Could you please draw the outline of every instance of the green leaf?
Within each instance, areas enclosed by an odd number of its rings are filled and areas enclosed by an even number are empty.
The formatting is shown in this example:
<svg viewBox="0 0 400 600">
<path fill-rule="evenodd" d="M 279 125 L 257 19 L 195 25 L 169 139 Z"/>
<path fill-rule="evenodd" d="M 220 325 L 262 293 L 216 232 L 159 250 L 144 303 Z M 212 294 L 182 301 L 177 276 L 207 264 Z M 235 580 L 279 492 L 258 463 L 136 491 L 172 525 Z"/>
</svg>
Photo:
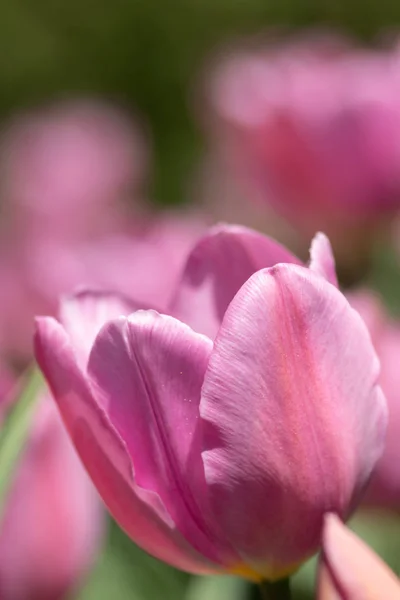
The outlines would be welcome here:
<svg viewBox="0 0 400 600">
<path fill-rule="evenodd" d="M 5 504 L 6 497 L 12 482 L 14 472 L 27 438 L 39 391 L 43 384 L 43 379 L 39 370 L 35 367 L 31 367 L 25 377 L 25 384 L 18 398 L 13 403 L 2 425 L 0 432 L 0 521 L 2 516 Z"/>
</svg>

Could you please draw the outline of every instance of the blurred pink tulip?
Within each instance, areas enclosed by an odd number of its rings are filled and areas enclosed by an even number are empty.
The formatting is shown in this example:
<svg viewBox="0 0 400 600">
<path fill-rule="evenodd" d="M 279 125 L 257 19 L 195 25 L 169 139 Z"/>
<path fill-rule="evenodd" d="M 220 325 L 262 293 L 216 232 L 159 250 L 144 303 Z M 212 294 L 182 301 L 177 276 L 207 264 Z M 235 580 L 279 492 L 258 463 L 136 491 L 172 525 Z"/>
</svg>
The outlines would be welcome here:
<svg viewBox="0 0 400 600">
<path fill-rule="evenodd" d="M 400 424 L 400 371 L 399 367 L 400 345 L 400 323 L 390 319 L 378 297 L 372 291 L 360 290 L 349 295 L 348 298 L 352 306 L 357 310 L 364 320 L 370 332 L 371 338 L 381 363 L 380 384 L 388 401 L 389 419 L 384 453 L 378 462 L 366 495 L 366 503 L 377 506 L 395 509 L 400 509 L 400 448 L 399 444 Z"/>
<path fill-rule="evenodd" d="M 11 124 L 3 139 L 0 159 L 2 171 L 2 193 L 8 229 L 12 229 L 13 240 L 16 233 L 23 237 L 35 235 L 73 240 L 122 227 L 127 212 L 122 202 L 128 193 L 137 196 L 146 166 L 146 152 L 143 142 L 125 115 L 111 107 L 96 101 L 76 101 L 63 103 L 21 117 Z"/>
<path fill-rule="evenodd" d="M 352 532 L 344 526 L 336 516 L 330 514 L 325 517 L 323 537 L 323 559 L 319 570 L 318 593 L 318 600 L 394 600 L 400 598 L 400 581 L 382 560 L 363 542 Z"/>
<path fill-rule="evenodd" d="M 83 469 L 52 401 L 47 396 L 41 399 L 34 421 L 31 434 L 15 475 L 0 526 L 0 596 L 2 600 L 58 600 L 67 596 L 77 585 L 92 563 L 97 552 L 102 536 L 104 517 L 99 497 Z"/>
<path fill-rule="evenodd" d="M 0 297 L 0 347 L 18 359 L 30 357 L 34 314 L 56 314 L 59 296 L 68 293 L 78 287 L 91 287 L 115 291 L 133 297 L 146 307 L 156 306 L 165 311 L 178 280 L 189 250 L 205 228 L 204 216 L 183 212 L 179 214 L 170 213 L 155 215 L 147 220 L 142 219 L 128 229 L 112 235 L 99 236 L 95 239 L 72 243 L 52 237 L 36 237 L 14 249 L 14 253 L 8 256 L 6 247 L 0 262 L 0 278 L 3 288 Z"/>
<path fill-rule="evenodd" d="M 31 254 L 29 262 L 29 274 L 32 285 L 55 309 L 60 295 L 69 292 L 78 286 L 96 287 L 125 294 L 146 305 L 156 305 L 161 308 L 166 308 L 179 278 L 189 250 L 204 231 L 205 225 L 202 215 L 186 214 L 182 211 L 180 214 L 168 213 L 156 215 L 147 221 L 142 219 L 128 232 L 122 232 L 72 247 L 47 240 L 36 246 L 36 253 Z M 56 268 L 48 269 L 48 256 L 52 257 Z"/>
<path fill-rule="evenodd" d="M 343 226 L 358 230 L 377 225 L 377 218 L 391 213 L 400 207 L 400 109 L 398 101 L 400 82 L 397 53 L 354 49 L 341 40 L 322 37 L 315 39 L 311 36 L 300 40 L 233 52 L 220 61 L 210 79 L 208 92 L 211 111 L 206 117 L 214 150 L 218 161 L 249 196 L 266 201 L 308 235 L 319 228 L 345 242 Z"/>
<path fill-rule="evenodd" d="M 279 578 L 290 573 L 319 547 L 324 512 L 335 509 L 345 519 L 354 507 L 383 448 L 387 405 L 377 384 L 378 364 L 364 323 L 335 286 L 333 263 L 327 238 L 318 235 L 312 246 L 310 269 L 294 264 L 281 264 L 254 272 L 251 265 L 293 260 L 287 250 L 260 235 L 237 227 L 234 243 L 225 228 L 201 240 L 190 257 L 181 282 L 183 297 L 193 308 L 188 314 L 190 320 L 202 309 L 210 314 L 198 328 L 209 327 L 213 338 L 215 322 L 219 322 L 215 342 L 174 317 L 141 310 L 129 314 L 130 308 L 94 297 L 76 298 L 63 306 L 60 323 L 50 317 L 38 319 L 35 343 L 36 357 L 50 385 L 70 435 L 88 471 L 111 513 L 136 543 L 155 556 L 179 568 L 196 573 L 231 572 L 254 580 Z M 186 304 L 177 292 L 173 305 L 176 315 Z"/>
</svg>

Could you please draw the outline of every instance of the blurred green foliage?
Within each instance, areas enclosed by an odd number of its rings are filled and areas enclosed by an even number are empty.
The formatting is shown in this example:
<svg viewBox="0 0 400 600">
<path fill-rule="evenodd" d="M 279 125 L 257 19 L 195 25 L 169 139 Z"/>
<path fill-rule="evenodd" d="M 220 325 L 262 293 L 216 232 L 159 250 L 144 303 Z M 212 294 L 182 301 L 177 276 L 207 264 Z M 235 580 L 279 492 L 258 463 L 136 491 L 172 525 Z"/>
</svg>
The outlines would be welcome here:
<svg viewBox="0 0 400 600">
<path fill-rule="evenodd" d="M 380 243 L 375 249 L 372 258 L 372 263 L 368 279 L 367 284 L 378 292 L 385 301 L 386 305 L 393 316 L 398 318 L 400 315 L 400 266 L 396 250 L 390 246 Z"/>
<path fill-rule="evenodd" d="M 159 598 L 183 600 L 189 580 L 189 575 L 173 569 L 144 553 L 123 534 L 115 523 L 111 522 L 110 525 L 108 539 L 105 548 L 87 582 L 78 596 L 78 600 L 100 600 L 104 599 L 121 600 L 127 599 L 134 600 L 146 600 Z"/>
<path fill-rule="evenodd" d="M 17 464 L 23 451 L 31 426 L 40 391 L 43 386 L 43 378 L 41 373 L 37 368 L 33 366 L 26 373 L 20 389 L 15 392 L 19 396 L 14 401 L 13 396 L 14 390 L 10 390 L 10 397 L 13 401 L 8 411 L 6 398 L 6 412 L 4 420 L 1 421 L 0 440 L 0 523 L 3 516 L 3 512 L 8 493 L 10 489 Z"/>
</svg>

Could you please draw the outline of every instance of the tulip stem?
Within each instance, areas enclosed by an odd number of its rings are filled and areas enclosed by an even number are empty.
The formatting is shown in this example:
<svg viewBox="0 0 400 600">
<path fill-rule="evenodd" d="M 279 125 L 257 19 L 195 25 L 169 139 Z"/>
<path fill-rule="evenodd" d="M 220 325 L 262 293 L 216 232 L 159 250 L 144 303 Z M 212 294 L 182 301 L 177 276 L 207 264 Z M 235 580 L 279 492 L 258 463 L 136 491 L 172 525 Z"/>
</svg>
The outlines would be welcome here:
<svg viewBox="0 0 400 600">
<path fill-rule="evenodd" d="M 291 593 L 290 589 L 289 578 L 285 578 L 275 582 L 271 582 L 265 581 L 261 582 L 259 586 L 261 594 L 261 598 L 264 600 L 291 600 Z"/>
</svg>

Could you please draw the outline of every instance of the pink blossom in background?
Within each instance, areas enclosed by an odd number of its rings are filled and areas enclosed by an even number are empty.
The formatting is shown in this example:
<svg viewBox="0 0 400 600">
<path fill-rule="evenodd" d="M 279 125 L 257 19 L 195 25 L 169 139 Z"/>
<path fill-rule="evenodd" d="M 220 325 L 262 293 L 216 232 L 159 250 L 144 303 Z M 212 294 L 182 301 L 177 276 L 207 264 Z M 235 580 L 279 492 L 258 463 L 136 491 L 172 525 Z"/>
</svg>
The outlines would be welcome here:
<svg viewBox="0 0 400 600">
<path fill-rule="evenodd" d="M 0 192 L 3 215 L 0 231 L 0 346 L 5 354 L 20 364 L 30 358 L 32 351 L 33 316 L 38 312 L 54 312 L 60 293 L 70 292 L 72 287 L 89 284 L 100 285 L 118 270 L 123 255 L 128 263 L 128 255 L 119 247 L 107 261 L 108 247 L 117 244 L 113 240 L 121 236 L 129 247 L 131 257 L 137 251 L 134 242 L 139 232 L 144 235 L 138 223 L 143 182 L 147 168 L 147 148 L 139 129 L 122 110 L 97 100 L 72 100 L 55 104 L 17 117 L 4 129 L 0 145 Z"/>
<path fill-rule="evenodd" d="M 104 516 L 100 500 L 82 466 L 68 437 L 59 415 L 48 395 L 44 394 L 39 404 L 29 439 L 17 468 L 2 519 L 0 531 L 0 596 L 2 600 L 60 600 L 74 589 L 91 566 L 98 551 L 104 527 Z"/>
<path fill-rule="evenodd" d="M 354 533 L 344 526 L 334 514 L 328 514 L 325 518 L 323 537 L 323 556 L 319 567 L 317 600 L 379 600 L 400 598 L 400 581 L 384 562 L 360 539 Z"/>
<path fill-rule="evenodd" d="M 147 149 L 141 136 L 127 116 L 122 111 L 96 100 L 78 100 L 56 104 L 44 109 L 17 117 L 8 127 L 3 135 L 0 151 L 1 181 L 0 191 L 5 208 L 6 228 L 12 230 L 12 240 L 17 235 L 24 237 L 35 235 L 73 240 L 122 227 L 128 215 L 124 200 L 137 200 L 147 166 Z"/>
<path fill-rule="evenodd" d="M 204 215 L 182 211 L 178 213 L 155 213 L 147 219 L 142 218 L 119 232 L 73 243 L 51 236 L 35 236 L 14 247 L 11 254 L 7 254 L 7 245 L 0 255 L 0 276 L 3 286 L 0 296 L 0 346 L 10 355 L 19 360 L 25 360 L 31 356 L 32 348 L 33 319 L 36 314 L 56 314 L 60 295 L 67 294 L 78 287 L 93 287 L 107 290 L 111 289 L 141 301 L 146 307 L 155 306 L 165 310 L 178 280 L 189 250 L 204 230 L 205 226 Z"/>
<path fill-rule="evenodd" d="M 167 307 L 189 249 L 205 227 L 205 215 L 191 211 L 157 213 L 144 208 L 141 188 L 147 166 L 147 149 L 137 129 L 122 111 L 95 100 L 77 100 L 57 104 L 16 118 L 4 133 L 0 146 L 0 191 L 4 214 L 0 235 L 0 346 L 5 354 L 20 365 L 32 356 L 33 319 L 35 314 L 55 314 L 60 296 L 78 287 L 113 289 L 142 301 L 147 306 Z M 128 198 L 132 205 L 129 211 Z"/>
<path fill-rule="evenodd" d="M 35 343 L 36 357 L 49 383 L 68 430 L 82 460 L 111 513 L 135 542 L 153 555 L 181 569 L 197 573 L 230 572 L 255 580 L 279 578 L 292 572 L 319 547 L 324 512 L 334 510 L 345 518 L 355 506 L 383 447 L 387 405 L 377 384 L 378 362 L 363 321 L 338 290 L 328 239 L 320 235 L 312 242 L 310 268 L 306 268 L 281 245 L 247 229 L 223 227 L 207 233 L 191 252 L 169 312 L 197 323 L 195 331 L 178 318 L 146 310 L 133 311 L 120 300 L 85 294 L 63 303 L 59 323 L 53 318 L 38 318 Z M 208 327 L 211 337 L 196 332 Z M 208 314 L 199 320 L 201 309 Z"/>
<path fill-rule="evenodd" d="M 293 250 L 306 252 L 300 232 L 275 211 L 273 207 L 264 202 L 247 202 L 245 189 L 247 185 L 238 183 L 238 171 L 236 170 L 234 177 L 229 173 L 229 169 L 221 163 L 221 158 L 210 152 L 202 160 L 190 182 L 188 194 L 194 203 L 202 208 L 211 218 L 216 223 L 225 221 L 237 223 L 257 230 L 278 239 L 289 246 Z"/>
<path fill-rule="evenodd" d="M 0 364 L 0 426 L 2 422 L 5 412 L 8 408 L 12 399 L 12 393 L 14 389 L 15 383 L 15 378 L 10 369 L 5 366 L 4 364 Z"/>
<path fill-rule="evenodd" d="M 388 402 L 389 414 L 389 420 L 384 453 L 377 465 L 366 495 L 366 503 L 375 506 L 400 510 L 400 448 L 399 444 L 400 426 L 400 371 L 399 367 L 400 345 L 400 323 L 390 318 L 378 296 L 369 290 L 361 290 L 348 296 L 351 305 L 357 310 L 364 320 L 368 328 L 381 364 L 380 383 Z"/>
<path fill-rule="evenodd" d="M 203 215 L 181 211 L 180 213 L 154 213 L 150 218 L 138 220 L 129 230 L 70 247 L 51 240 L 44 240 L 28 258 L 29 264 L 28 275 L 34 288 L 56 309 L 60 295 L 71 292 L 76 286 L 95 287 L 127 295 L 144 304 L 163 308 L 167 307 L 184 265 L 189 251 L 205 229 L 205 220 Z M 48 256 L 54 257 L 54 268 L 49 268 Z"/>
<path fill-rule="evenodd" d="M 378 225 L 376 218 L 390 214 L 400 206 L 400 81 L 399 58 L 396 52 L 358 49 L 338 39 L 310 36 L 288 41 L 261 44 L 228 53 L 217 62 L 208 78 L 208 112 L 202 114 L 209 136 L 212 155 L 241 187 L 244 200 L 253 198 L 268 203 L 307 235 L 321 229 L 346 242 L 343 226 L 355 229 Z"/>
<path fill-rule="evenodd" d="M 22 249 L 15 246 L 12 253 L 7 246 L 0 242 L 0 347 L 2 355 L 12 361 L 16 361 L 19 367 L 31 359 L 32 351 L 32 344 L 31 339 L 33 323 L 32 318 L 34 307 L 41 307 L 41 302 L 29 285 L 26 266 Z"/>
</svg>

